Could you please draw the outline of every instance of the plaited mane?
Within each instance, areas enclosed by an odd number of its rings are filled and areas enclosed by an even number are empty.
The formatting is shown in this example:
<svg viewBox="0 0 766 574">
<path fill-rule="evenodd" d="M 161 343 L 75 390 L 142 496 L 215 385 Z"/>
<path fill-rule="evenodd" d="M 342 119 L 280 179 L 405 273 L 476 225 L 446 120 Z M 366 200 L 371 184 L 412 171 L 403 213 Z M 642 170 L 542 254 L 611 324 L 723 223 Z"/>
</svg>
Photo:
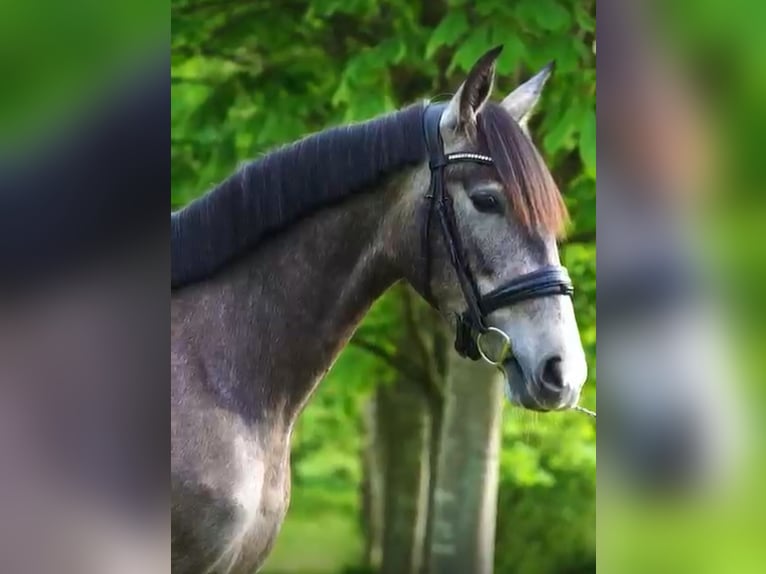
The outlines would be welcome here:
<svg viewBox="0 0 766 574">
<path fill-rule="evenodd" d="M 423 104 L 418 104 L 363 123 L 329 129 L 283 147 L 244 165 L 235 173 L 213 189 L 171 216 L 172 287 L 176 288 L 209 277 L 229 262 L 258 245 L 262 240 L 321 208 L 337 203 L 350 195 L 367 189 L 387 175 L 424 160 L 426 151 L 422 135 L 422 119 Z"/>
</svg>

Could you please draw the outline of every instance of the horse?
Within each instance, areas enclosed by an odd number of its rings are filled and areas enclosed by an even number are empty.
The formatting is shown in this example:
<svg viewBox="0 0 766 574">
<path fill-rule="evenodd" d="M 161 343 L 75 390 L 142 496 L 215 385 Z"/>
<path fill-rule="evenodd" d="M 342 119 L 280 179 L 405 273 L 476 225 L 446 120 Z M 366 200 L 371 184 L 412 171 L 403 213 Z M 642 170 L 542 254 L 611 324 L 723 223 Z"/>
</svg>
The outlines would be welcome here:
<svg viewBox="0 0 766 574">
<path fill-rule="evenodd" d="M 269 554 L 287 510 L 290 493 L 290 435 L 299 414 L 373 302 L 393 284 L 403 279 L 440 312 L 456 331 L 456 349 L 472 359 L 483 357 L 504 370 L 506 392 L 511 402 L 530 410 L 549 411 L 574 407 L 586 378 L 586 363 L 571 299 L 571 283 L 559 261 L 557 242 L 568 216 L 558 188 L 525 127 L 553 67 L 546 67 L 498 103 L 490 101 L 500 46 L 480 56 L 453 97 L 443 104 L 419 103 L 366 122 L 326 130 L 281 148 L 244 166 L 209 192 L 171 216 L 171 475 L 172 571 L 178 574 L 257 572 Z"/>
</svg>

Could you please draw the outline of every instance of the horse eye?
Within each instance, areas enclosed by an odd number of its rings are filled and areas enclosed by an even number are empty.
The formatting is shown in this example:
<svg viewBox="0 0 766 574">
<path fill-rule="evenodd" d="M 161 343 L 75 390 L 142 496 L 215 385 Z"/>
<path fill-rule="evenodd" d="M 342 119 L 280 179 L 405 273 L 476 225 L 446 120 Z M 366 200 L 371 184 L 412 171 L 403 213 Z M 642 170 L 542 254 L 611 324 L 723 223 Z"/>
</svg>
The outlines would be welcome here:
<svg viewBox="0 0 766 574">
<path fill-rule="evenodd" d="M 502 213 L 502 207 L 500 202 L 494 195 L 486 193 L 478 193 L 470 196 L 470 198 L 475 208 L 479 211 L 485 213 Z"/>
</svg>

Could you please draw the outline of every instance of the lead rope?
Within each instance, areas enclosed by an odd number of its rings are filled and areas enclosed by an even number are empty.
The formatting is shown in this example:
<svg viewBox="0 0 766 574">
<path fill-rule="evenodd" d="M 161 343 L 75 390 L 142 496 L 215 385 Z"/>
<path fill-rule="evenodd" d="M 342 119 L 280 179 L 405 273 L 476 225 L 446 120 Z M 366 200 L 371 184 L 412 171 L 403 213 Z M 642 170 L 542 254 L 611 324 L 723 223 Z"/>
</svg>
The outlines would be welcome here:
<svg viewBox="0 0 766 574">
<path fill-rule="evenodd" d="M 596 412 L 588 409 L 585 407 L 579 405 L 575 405 L 572 409 L 583 413 L 595 419 L 596 419 Z"/>
</svg>

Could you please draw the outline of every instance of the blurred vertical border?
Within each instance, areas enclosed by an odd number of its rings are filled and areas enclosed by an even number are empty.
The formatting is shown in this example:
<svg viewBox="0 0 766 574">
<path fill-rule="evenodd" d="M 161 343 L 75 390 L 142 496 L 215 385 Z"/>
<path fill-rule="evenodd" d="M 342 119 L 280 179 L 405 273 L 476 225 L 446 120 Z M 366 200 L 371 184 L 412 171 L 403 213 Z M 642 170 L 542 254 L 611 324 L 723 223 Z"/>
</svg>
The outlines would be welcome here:
<svg viewBox="0 0 766 574">
<path fill-rule="evenodd" d="M 170 157 L 169 3 L 161 0 L 100 1 L 10 0 L 0 3 L 0 460 L 0 571 L 9 574 L 138 572 L 157 573 L 169 571 L 169 526 L 167 518 L 168 434 L 168 339 L 169 263 L 167 233 Z"/>
<path fill-rule="evenodd" d="M 766 129 L 766 4 L 753 0 L 670 0 L 664 1 L 612 0 L 598 3 L 598 188 L 599 374 L 602 384 L 600 411 L 606 414 L 621 391 L 611 390 L 618 378 L 634 377 L 642 386 L 626 410 L 639 411 L 639 399 L 646 399 L 645 411 L 656 417 L 679 395 L 675 423 L 693 411 L 700 421 L 684 446 L 676 448 L 673 461 L 692 459 L 691 448 L 717 453 L 710 473 L 727 477 L 712 488 L 626 494 L 608 466 L 599 468 L 598 562 L 605 572 L 746 573 L 763 571 L 766 556 L 761 539 L 764 528 L 764 429 L 766 310 L 762 293 L 766 271 L 766 164 L 763 160 Z M 692 270 L 689 288 L 675 292 L 682 295 L 663 307 L 652 336 L 675 334 L 668 345 L 675 352 L 643 352 L 638 363 L 644 378 L 625 359 L 636 348 L 613 352 L 618 335 L 647 328 L 647 306 L 639 316 L 620 315 L 606 298 L 611 284 L 636 287 L 637 269 L 655 269 L 656 276 L 644 274 L 653 287 L 683 267 Z M 708 326 L 718 342 L 710 347 L 693 347 L 701 330 L 680 323 L 680 308 L 714 320 Z M 620 228 L 614 207 L 618 196 L 631 196 L 631 224 Z M 615 436 L 625 418 L 605 416 L 598 450 Z M 680 347 L 686 347 L 696 375 L 684 381 L 666 375 L 680 372 Z M 673 257 L 668 257 L 668 243 L 657 243 L 658 229 L 667 230 L 676 237 Z M 630 446 L 622 451 L 622 473 L 640 454 Z M 633 259 L 622 266 L 618 246 L 628 242 Z M 677 437 L 669 431 L 659 438 L 667 446 Z"/>
</svg>

